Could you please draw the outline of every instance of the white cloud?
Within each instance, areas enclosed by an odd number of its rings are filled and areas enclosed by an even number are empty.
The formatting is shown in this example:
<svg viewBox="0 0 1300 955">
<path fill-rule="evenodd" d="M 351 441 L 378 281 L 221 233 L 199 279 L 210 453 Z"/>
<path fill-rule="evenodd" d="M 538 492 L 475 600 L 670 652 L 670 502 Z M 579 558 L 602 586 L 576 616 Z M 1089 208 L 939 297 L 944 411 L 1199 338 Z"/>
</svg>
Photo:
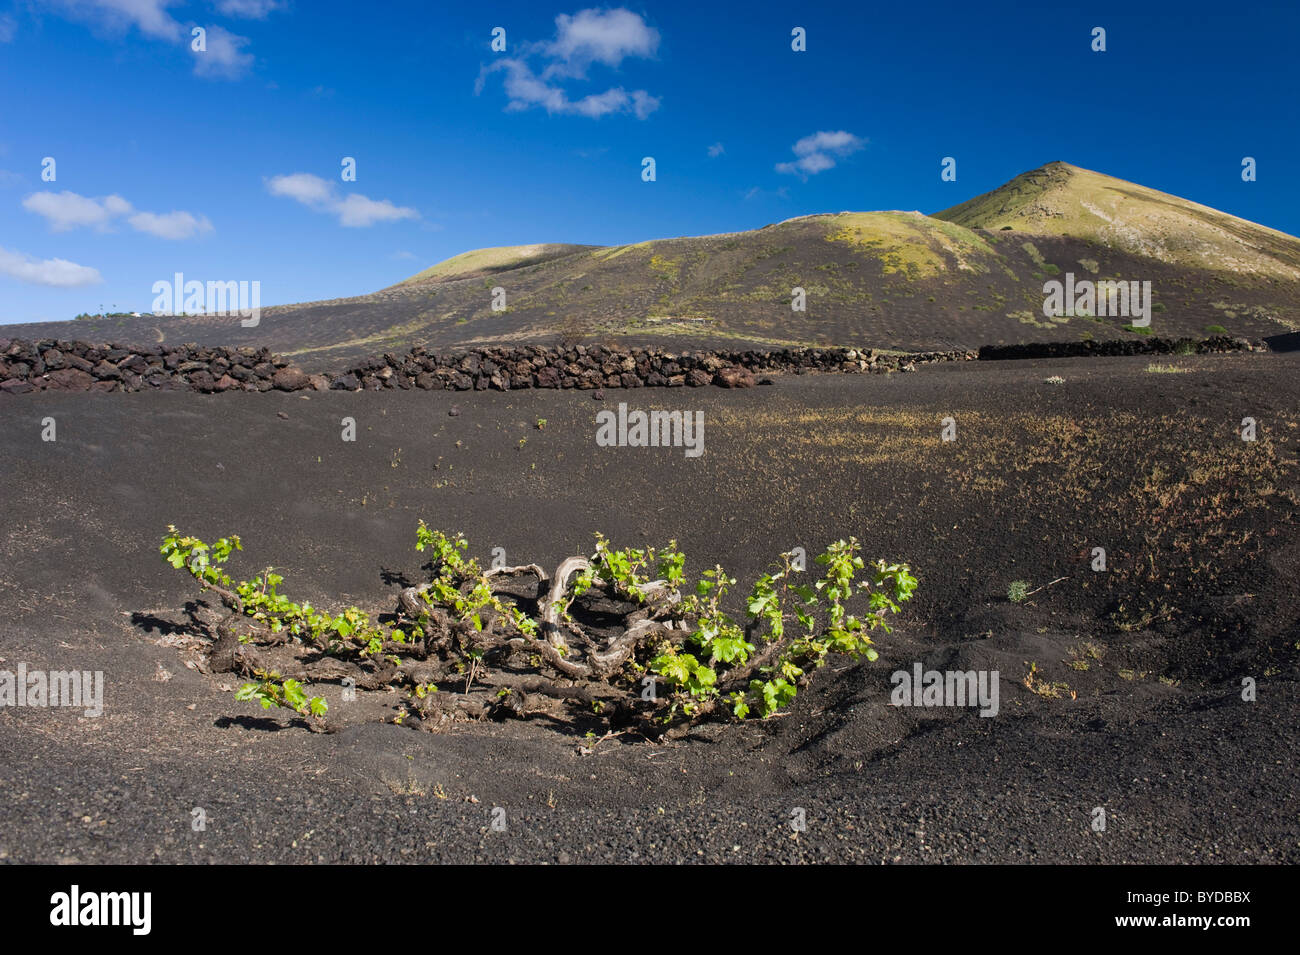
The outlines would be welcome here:
<svg viewBox="0 0 1300 955">
<path fill-rule="evenodd" d="M 782 173 L 802 175 L 806 178 L 834 167 L 836 162 L 826 154 L 814 152 L 805 156 L 792 163 L 782 163 L 777 165 L 777 170 Z"/>
<path fill-rule="evenodd" d="M 16 33 L 16 24 L 12 17 L 8 15 L 0 15 L 0 43 L 7 43 L 12 41 Z"/>
<path fill-rule="evenodd" d="M 621 8 L 613 10 L 584 10 L 574 15 L 560 14 L 556 19 L 556 37 L 551 41 L 521 44 L 519 56 L 500 59 L 481 69 L 475 88 L 476 94 L 481 92 L 489 74 L 505 72 L 503 86 L 508 98 L 507 110 L 517 112 L 540 106 L 550 114 L 575 115 L 597 118 L 614 113 L 630 113 L 643 120 L 660 107 L 660 99 L 643 90 L 628 91 L 619 86 L 575 98 L 563 85 L 563 80 L 585 80 L 592 63 L 617 69 L 627 57 L 652 58 L 658 49 L 659 32 L 647 25 L 640 15 Z M 540 73 L 531 63 L 532 58 L 539 60 Z"/>
<path fill-rule="evenodd" d="M 213 227 L 205 216 L 197 216 L 185 211 L 175 211 L 164 214 L 136 211 L 128 201 L 116 195 L 92 199 L 66 190 L 60 193 L 47 192 L 35 193 L 26 197 L 22 204 L 25 209 L 44 218 L 52 231 L 61 232 L 83 227 L 90 227 L 102 232 L 109 231 L 114 221 L 123 218 L 135 230 L 166 239 L 184 239 L 212 231 Z"/>
<path fill-rule="evenodd" d="M 286 8 L 285 4 L 279 0 L 218 0 L 216 7 L 217 11 L 223 15 L 232 17 L 263 20 L 272 12 Z"/>
<path fill-rule="evenodd" d="M 135 229 L 164 239 L 181 240 L 213 231 L 210 221 L 204 216 L 197 217 L 186 211 L 175 211 L 165 214 L 142 212 L 130 216 L 127 221 Z"/>
<path fill-rule="evenodd" d="M 221 26 L 204 26 L 206 51 L 196 51 L 191 48 L 192 25 L 184 25 L 170 14 L 169 8 L 181 5 L 180 0 L 50 0 L 49 5 L 70 19 L 88 23 L 93 27 L 124 33 L 133 27 L 144 35 L 186 49 L 193 57 L 195 75 L 207 78 L 236 78 L 248 72 L 255 58 L 242 49 L 249 43 L 248 38 L 236 35 Z M 263 10 L 262 16 L 279 5 L 261 0 L 223 0 L 219 7 L 227 5 L 248 11 Z M 237 16 L 253 16 L 253 12 L 231 13 Z"/>
<path fill-rule="evenodd" d="M 633 110 L 637 119 L 645 119 L 658 108 L 661 102 L 660 98 L 651 96 L 642 90 L 636 90 L 632 92 Z"/>
<path fill-rule="evenodd" d="M 793 145 L 793 151 L 797 159 L 791 162 L 778 163 L 775 168 L 778 173 L 799 175 L 804 181 L 810 176 L 834 168 L 837 159 L 841 159 L 864 148 L 867 141 L 843 130 L 837 131 L 820 131 L 801 139 Z"/>
<path fill-rule="evenodd" d="M 96 269 L 84 266 L 62 259 L 51 259 L 39 260 L 29 255 L 0 247 L 0 273 L 26 283 L 63 288 L 79 287 L 103 282 L 101 274 Z"/>
<path fill-rule="evenodd" d="M 66 190 L 60 193 L 44 192 L 31 194 L 24 199 L 22 205 L 27 210 L 45 218 L 52 231 L 60 232 L 82 227 L 92 227 L 103 231 L 107 230 L 113 219 L 131 211 L 131 205 L 120 197 L 113 195 L 97 199 L 89 198 Z"/>
<path fill-rule="evenodd" d="M 657 52 L 659 32 L 644 22 L 640 15 L 622 8 L 606 11 L 589 9 L 572 16 L 561 14 L 556 17 L 556 39 L 538 47 L 552 61 L 544 75 L 585 76 L 586 67 L 594 61 L 616 69 L 626 57 L 651 58 Z"/>
<path fill-rule="evenodd" d="M 336 184 L 307 172 L 272 177 L 267 183 L 267 189 L 273 195 L 292 199 L 309 208 L 337 216 L 340 224 L 346 227 L 368 227 L 377 223 L 419 218 L 419 212 L 413 208 L 397 206 L 387 199 L 373 200 L 359 193 L 340 196 Z"/>
<path fill-rule="evenodd" d="M 124 31 L 133 26 L 141 32 L 151 37 L 177 42 L 185 39 L 185 32 L 180 23 L 167 12 L 167 8 L 178 5 L 179 0 L 57 0 L 56 6 L 61 7 L 70 17 L 111 29 Z"/>
<path fill-rule="evenodd" d="M 644 119 L 658 108 L 660 100 L 639 89 L 630 94 L 622 87 L 614 87 L 599 93 L 589 94 L 575 100 L 560 86 L 546 82 L 534 74 L 530 66 L 521 59 L 507 59 L 498 61 L 484 71 L 483 76 L 499 70 L 506 70 L 504 88 L 509 99 L 507 111 L 522 111 L 535 107 L 541 107 L 551 114 L 581 115 L 590 118 L 597 118 L 614 113 L 632 112 L 638 119 Z M 483 85 L 481 75 L 479 89 Z"/>
<path fill-rule="evenodd" d="M 267 184 L 269 191 L 274 195 L 291 198 L 301 203 L 309 205 L 323 205 L 329 203 L 334 197 L 334 188 L 331 183 L 315 175 L 303 173 L 275 176 Z"/>
<path fill-rule="evenodd" d="M 724 154 L 725 150 L 723 145 L 721 142 L 717 142 L 708 147 L 707 153 L 710 158 L 715 158 Z"/>
<path fill-rule="evenodd" d="M 241 51 L 249 42 L 248 38 L 236 35 L 219 26 L 208 26 L 206 30 L 205 51 L 190 51 L 194 59 L 194 73 L 202 77 L 235 79 L 242 75 L 250 69 L 254 59 L 252 55 Z"/>
<path fill-rule="evenodd" d="M 418 218 L 418 213 L 414 209 L 396 206 L 389 200 L 372 200 L 361 194 L 349 194 L 337 207 L 341 225 L 348 227 L 367 227 L 379 222 L 387 222 Z"/>
</svg>

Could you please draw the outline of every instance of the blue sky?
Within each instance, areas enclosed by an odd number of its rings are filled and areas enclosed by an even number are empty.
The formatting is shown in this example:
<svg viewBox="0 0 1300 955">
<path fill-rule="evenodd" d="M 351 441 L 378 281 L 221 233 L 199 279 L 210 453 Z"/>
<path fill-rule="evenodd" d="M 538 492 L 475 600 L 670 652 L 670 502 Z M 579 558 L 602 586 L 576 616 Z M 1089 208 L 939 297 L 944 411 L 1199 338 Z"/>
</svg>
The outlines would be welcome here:
<svg viewBox="0 0 1300 955">
<path fill-rule="evenodd" d="M 183 271 L 187 279 L 261 282 L 262 306 L 372 292 L 451 255 L 476 247 L 544 242 L 614 243 L 746 229 L 813 212 L 884 209 L 938 211 L 1057 158 L 1181 196 L 1300 235 L 1300 86 L 1293 67 L 1298 5 L 1082 4 L 653 3 L 595 7 L 585 4 L 380 2 L 365 4 L 327 0 L 0 0 L 0 322 L 65 319 L 81 311 L 151 309 L 153 283 Z M 940 181 L 940 160 L 957 158 L 957 182 Z M 340 180 L 342 157 L 356 158 L 356 182 Z M 1244 156 L 1258 161 L 1258 181 L 1241 181 Z M 1096 26 L 1106 28 L 1106 53 L 1090 50 Z M 806 29 L 806 51 L 790 49 L 794 27 Z M 656 182 L 641 180 L 645 156 L 655 157 Z M 41 181 L 43 158 L 55 159 L 55 182 Z M 495 27 L 505 28 L 505 52 L 490 49 Z M 195 26 L 204 29 L 205 51 L 191 50 Z"/>
</svg>

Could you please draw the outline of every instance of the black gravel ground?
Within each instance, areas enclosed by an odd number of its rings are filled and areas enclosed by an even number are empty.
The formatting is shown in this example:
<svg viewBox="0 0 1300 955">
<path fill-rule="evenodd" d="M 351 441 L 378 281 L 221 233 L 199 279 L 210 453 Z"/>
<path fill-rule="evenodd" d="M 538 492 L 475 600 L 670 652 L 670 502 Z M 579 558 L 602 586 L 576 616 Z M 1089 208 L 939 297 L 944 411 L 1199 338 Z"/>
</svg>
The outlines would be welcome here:
<svg viewBox="0 0 1300 955">
<path fill-rule="evenodd" d="M 0 861 L 27 863 L 258 862 L 435 862 L 1292 863 L 1299 860 L 1295 579 L 1300 543 L 1294 518 L 1296 357 L 1244 355 L 1178 359 L 1186 374 L 1151 374 L 1147 359 L 960 364 L 889 376 L 799 376 L 748 391 L 610 392 L 602 405 L 583 392 L 176 395 L 19 395 L 0 406 L 0 451 L 6 491 L 0 565 L 0 668 L 102 670 L 108 680 L 104 715 L 92 719 L 70 710 L 0 708 Z M 614 737 L 596 745 L 547 722 L 464 724 L 438 734 L 361 719 L 328 736 L 234 700 L 221 679 L 190 670 L 178 627 L 195 592 L 156 552 L 167 523 L 207 538 L 238 532 L 245 539 L 237 576 L 275 563 L 292 592 L 317 602 L 390 608 L 396 575 L 418 575 L 413 529 L 418 519 L 468 535 L 479 556 L 500 545 L 513 562 L 553 563 L 589 547 L 594 530 L 630 544 L 678 539 L 696 571 L 719 561 L 745 583 L 781 551 L 856 533 L 874 554 L 910 560 L 922 582 L 916 601 L 873 665 L 841 661 L 824 671 L 788 715 L 763 723 L 710 727 L 672 744 Z M 1162 595 L 1178 612 L 1135 629 L 1116 629 L 1113 605 L 1125 584 L 1101 594 L 1078 585 L 1077 542 L 1092 537 L 1123 541 L 1114 554 L 1136 552 L 1143 537 L 1103 503 L 1151 475 L 1131 459 L 1159 446 L 1141 422 L 1186 422 L 1188 446 L 1220 432 L 1228 455 L 1241 417 L 1256 417 L 1278 471 L 1212 556 L 1221 569 L 1206 586 L 1170 552 Z M 946 460 L 937 422 L 954 414 L 964 441 L 999 441 L 1029 419 L 1074 421 L 1094 436 L 1108 481 L 1090 497 L 1061 497 L 1049 461 L 1019 475 L 1005 455 Z M 917 659 L 928 666 L 1001 669 L 1000 715 L 890 707 L 888 673 Z M 617 403 L 705 411 L 707 453 L 691 460 L 678 449 L 597 449 L 592 415 Z M 1013 575 L 1041 584 L 1068 572 L 1070 579 L 1021 607 L 1004 600 Z M 1042 698 L 1021 684 L 1030 660 L 1076 694 Z M 1067 649 L 1085 639 L 1107 647 L 1088 673 L 1069 669 Z M 341 418 L 356 418 L 358 442 L 340 442 Z M 1258 679 L 1258 700 L 1242 701 L 1242 676 Z M 57 421 L 57 441 L 39 438 L 47 417 Z M 1028 454 L 1043 435 L 1022 432 Z"/>
</svg>

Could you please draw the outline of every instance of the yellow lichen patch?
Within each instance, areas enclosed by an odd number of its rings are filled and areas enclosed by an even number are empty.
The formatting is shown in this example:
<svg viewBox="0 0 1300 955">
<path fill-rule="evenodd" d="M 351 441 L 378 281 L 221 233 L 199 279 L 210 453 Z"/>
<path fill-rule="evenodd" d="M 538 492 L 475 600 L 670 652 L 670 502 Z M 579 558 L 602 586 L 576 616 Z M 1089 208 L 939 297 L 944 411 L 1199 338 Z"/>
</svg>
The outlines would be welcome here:
<svg viewBox="0 0 1300 955">
<path fill-rule="evenodd" d="M 941 223 L 917 213 L 891 212 L 843 213 L 827 219 L 827 240 L 848 245 L 881 261 L 885 274 L 903 274 L 913 277 L 935 275 L 954 268 L 970 271 L 987 271 L 987 258 L 997 256 L 986 242 L 968 230 L 950 223 Z"/>
<path fill-rule="evenodd" d="M 649 240 L 644 242 L 595 250 L 592 254 L 593 258 L 602 261 L 607 261 L 620 256 L 631 250 L 649 247 L 652 243 Z"/>
<path fill-rule="evenodd" d="M 669 258 L 656 254 L 652 254 L 649 264 L 652 271 L 666 280 L 675 285 L 680 275 L 680 263 L 678 259 Z"/>
<path fill-rule="evenodd" d="M 583 246 L 559 244 L 534 244 L 476 249 L 454 256 L 416 274 L 401 284 L 413 284 L 431 281 L 446 281 L 462 277 L 471 277 L 485 272 L 498 271 L 544 261 L 583 249 Z"/>
<path fill-rule="evenodd" d="M 1300 241 L 1275 230 L 1169 194 L 1060 162 L 1054 162 L 1019 176 L 995 190 L 934 215 L 969 228 L 999 230 L 1008 226 L 1016 231 L 1079 238 L 1168 263 L 1215 270 L 1264 275 L 1294 281 L 1300 278 Z"/>
</svg>

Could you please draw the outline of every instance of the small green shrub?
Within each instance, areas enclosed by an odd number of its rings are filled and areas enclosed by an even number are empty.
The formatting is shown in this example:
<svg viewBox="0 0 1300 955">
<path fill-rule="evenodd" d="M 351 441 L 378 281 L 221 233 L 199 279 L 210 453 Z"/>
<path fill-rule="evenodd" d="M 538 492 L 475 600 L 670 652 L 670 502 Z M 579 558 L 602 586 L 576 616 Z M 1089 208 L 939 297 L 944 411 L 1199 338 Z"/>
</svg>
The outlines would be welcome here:
<svg viewBox="0 0 1300 955">
<path fill-rule="evenodd" d="M 299 681 L 288 679 L 279 682 L 280 678 L 279 674 L 272 672 L 262 672 L 260 682 L 245 683 L 235 694 L 235 699 L 240 701 L 257 700 L 264 709 L 284 707 L 304 715 L 323 717 L 328 709 L 326 702 L 321 696 L 308 698 Z"/>
<path fill-rule="evenodd" d="M 398 614 L 380 624 L 355 606 L 333 615 L 293 601 L 278 592 L 284 578 L 268 569 L 250 581 L 236 583 L 220 568 L 241 545 L 237 536 L 210 545 L 170 528 L 161 549 L 167 561 L 219 596 L 232 613 L 222 626 L 240 632 L 236 670 L 252 678 L 235 697 L 324 719 L 324 698 L 308 698 L 299 681 L 281 678 L 259 655 L 288 644 L 301 648 L 301 663 L 330 656 L 329 680 L 366 679 L 409 691 L 394 722 L 415 714 L 434 727 L 449 719 L 529 714 L 554 702 L 569 707 L 571 719 L 599 717 L 615 725 L 639 724 L 645 730 L 678 728 L 711 715 L 770 717 L 784 708 L 832 654 L 876 660 L 872 631 L 890 631 L 887 616 L 899 613 L 918 585 L 906 564 L 863 560 L 856 538 L 833 542 L 815 561 L 822 571 L 804 582 L 791 553 L 753 583 L 740 617 L 733 616 L 727 599 L 736 581 L 719 566 L 705 570 L 685 593 L 685 558 L 673 540 L 663 548 L 615 548 L 599 534 L 593 556 L 568 558 L 550 579 L 535 565 L 485 571 L 469 555 L 467 540 L 418 523 L 415 550 L 429 555 L 430 582 L 403 590 Z M 621 629 L 609 620 L 611 613 L 625 617 Z"/>
</svg>

